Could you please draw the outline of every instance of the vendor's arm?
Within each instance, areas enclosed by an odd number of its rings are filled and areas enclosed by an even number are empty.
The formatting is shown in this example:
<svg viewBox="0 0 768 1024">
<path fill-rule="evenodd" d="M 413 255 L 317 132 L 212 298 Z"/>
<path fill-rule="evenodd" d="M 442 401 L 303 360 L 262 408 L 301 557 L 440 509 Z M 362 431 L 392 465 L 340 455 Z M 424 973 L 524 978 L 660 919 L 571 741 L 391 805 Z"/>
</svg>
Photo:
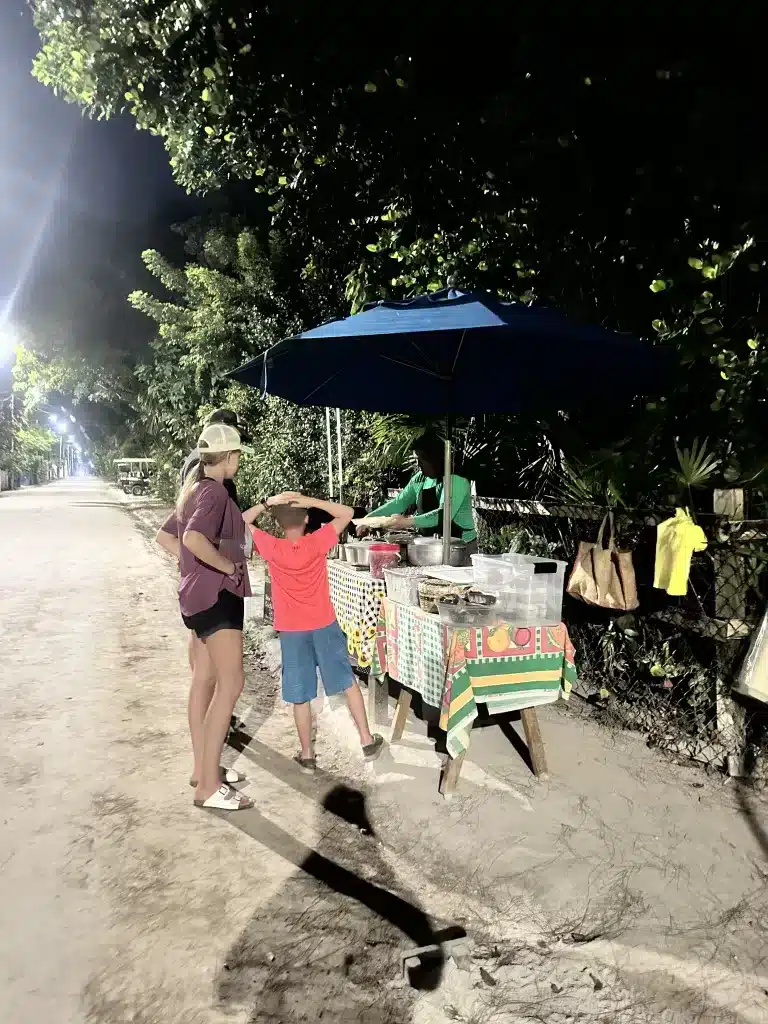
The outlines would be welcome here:
<svg viewBox="0 0 768 1024">
<path fill-rule="evenodd" d="M 418 499 L 419 489 L 416 474 L 409 481 L 403 490 L 397 496 L 371 512 L 365 517 L 382 517 L 405 512 L 410 507 L 416 505 Z"/>
<path fill-rule="evenodd" d="M 438 526 L 440 511 L 444 509 L 444 489 L 440 497 L 438 509 L 423 513 L 400 521 L 397 525 L 405 528 L 412 526 L 418 530 L 433 529 Z M 451 497 L 452 521 L 460 508 L 469 498 L 472 487 L 466 478 L 454 475 L 452 479 Z"/>
</svg>

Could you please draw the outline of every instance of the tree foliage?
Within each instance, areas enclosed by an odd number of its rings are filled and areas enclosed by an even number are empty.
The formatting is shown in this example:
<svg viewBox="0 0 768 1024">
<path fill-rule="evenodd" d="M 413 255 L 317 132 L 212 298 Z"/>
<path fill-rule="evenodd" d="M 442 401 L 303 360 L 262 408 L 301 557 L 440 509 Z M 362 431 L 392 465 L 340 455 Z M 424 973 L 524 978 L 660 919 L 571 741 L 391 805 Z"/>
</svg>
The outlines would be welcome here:
<svg viewBox="0 0 768 1024">
<path fill-rule="evenodd" d="M 37 362 L 36 357 L 20 344 L 16 349 L 16 360 L 14 368 L 13 391 L 0 406 L 0 468 L 14 476 L 23 474 L 35 482 L 47 478 L 47 467 L 51 460 L 55 435 L 46 427 L 39 426 L 34 415 L 41 401 L 40 383 L 34 369 Z M 35 376 L 34 382 L 27 391 L 22 385 L 25 373 Z M 11 397 L 13 401 L 13 414 L 11 415 Z"/>
<path fill-rule="evenodd" d="M 761 123 L 765 96 L 753 73 L 762 61 L 760 26 L 742 11 L 667 10 L 661 22 L 644 7 L 568 7 L 490 8 L 479 18 L 452 22 L 444 4 L 335 4 L 332 11 L 313 3 L 255 5 L 209 0 L 160 4 L 102 0 L 36 0 L 34 7 L 43 45 L 34 68 L 38 78 L 97 117 L 130 110 L 140 127 L 162 136 L 178 181 L 191 190 L 206 190 L 232 178 L 250 182 L 267 195 L 271 214 L 305 280 L 324 290 L 337 309 L 344 284 L 347 304 L 357 308 L 367 298 L 437 289 L 452 270 L 462 285 L 553 304 L 594 322 L 656 338 L 678 350 L 687 371 L 656 406 L 629 412 L 624 423 L 607 422 L 598 409 L 546 427 L 556 433 L 549 447 L 622 452 L 625 480 L 644 490 L 662 458 L 674 464 L 674 446 L 709 436 L 727 480 L 753 479 L 762 472 L 766 382 L 765 317 L 759 302 L 766 275 L 768 153 L 755 126 Z"/>
<path fill-rule="evenodd" d="M 252 431 L 256 457 L 244 460 L 239 481 L 245 500 L 298 487 L 324 494 L 328 489 L 326 429 L 324 410 L 300 409 L 278 399 L 263 399 L 257 390 L 233 384 L 226 376 L 231 369 L 303 326 L 303 319 L 320 316 L 321 301 L 312 309 L 312 289 L 299 287 L 298 276 L 278 234 L 262 232 L 236 218 L 217 218 L 215 222 L 195 220 L 181 227 L 190 260 L 182 267 L 175 266 L 154 250 L 143 254 L 146 264 L 167 297 L 147 292 L 132 293 L 130 302 L 157 323 L 148 358 L 135 369 L 140 384 L 135 407 L 144 427 L 150 432 L 168 491 L 177 485 L 181 461 L 195 441 L 203 420 L 215 407 L 233 408 Z M 370 483 L 367 418 L 345 414 L 342 440 L 346 484 L 358 493 Z M 334 425 L 333 452 L 337 445 Z"/>
<path fill-rule="evenodd" d="M 53 445 L 56 439 L 51 431 L 36 425 L 21 428 L 16 432 L 14 449 L 10 454 L 8 469 L 27 476 L 34 482 L 38 482 L 42 479 L 46 479 L 47 466 L 52 462 Z"/>
<path fill-rule="evenodd" d="M 184 227 L 190 261 L 183 267 L 175 267 L 154 249 L 144 253 L 144 262 L 168 297 L 162 299 L 149 292 L 133 292 L 129 298 L 132 305 L 156 322 L 156 334 L 150 344 L 151 358 L 140 364 L 135 372 L 141 385 L 136 404 L 149 430 L 180 457 L 199 424 L 199 411 L 204 404 L 220 405 L 228 387 L 226 373 L 291 330 L 296 323 L 275 283 L 280 261 L 279 244 L 275 239 L 258 240 L 253 232 L 234 221 L 206 228 L 196 221 Z"/>
</svg>

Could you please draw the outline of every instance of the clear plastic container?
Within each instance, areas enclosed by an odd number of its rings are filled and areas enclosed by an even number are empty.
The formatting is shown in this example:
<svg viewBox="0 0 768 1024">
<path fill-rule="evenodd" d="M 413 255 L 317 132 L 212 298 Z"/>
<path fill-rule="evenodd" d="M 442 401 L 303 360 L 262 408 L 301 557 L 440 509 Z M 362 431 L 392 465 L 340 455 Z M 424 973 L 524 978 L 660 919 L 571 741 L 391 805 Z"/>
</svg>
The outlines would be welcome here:
<svg viewBox="0 0 768 1024">
<path fill-rule="evenodd" d="M 506 556 L 474 554 L 471 557 L 475 584 L 479 586 L 505 587 L 516 584 L 524 578 L 533 574 L 533 566 L 506 561 Z"/>
<path fill-rule="evenodd" d="M 512 588 L 503 587 L 504 592 L 498 596 L 499 603 L 510 622 L 522 625 L 556 625 L 562 621 L 562 609 L 567 563 L 552 559 L 507 552 L 502 558 L 510 565 L 527 569 L 527 575 L 521 576 Z"/>
<path fill-rule="evenodd" d="M 497 606 L 488 607 L 469 604 L 469 603 L 461 599 L 457 604 L 448 604 L 441 602 L 437 603 L 438 613 L 442 623 L 457 628 L 471 626 L 483 626 L 495 624 L 501 617 Z"/>
<path fill-rule="evenodd" d="M 427 574 L 427 570 L 421 567 L 386 567 L 384 571 L 387 595 L 391 599 L 397 603 L 419 607 L 419 583 Z"/>
</svg>

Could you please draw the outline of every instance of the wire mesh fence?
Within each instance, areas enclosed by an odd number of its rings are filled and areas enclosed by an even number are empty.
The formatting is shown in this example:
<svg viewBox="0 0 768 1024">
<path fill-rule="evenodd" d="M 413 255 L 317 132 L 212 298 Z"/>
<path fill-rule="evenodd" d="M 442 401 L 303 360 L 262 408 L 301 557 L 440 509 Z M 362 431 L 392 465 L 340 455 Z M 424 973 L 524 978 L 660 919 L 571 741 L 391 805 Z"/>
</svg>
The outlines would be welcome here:
<svg viewBox="0 0 768 1024">
<path fill-rule="evenodd" d="M 735 774 L 762 772 L 768 759 L 768 713 L 755 701 L 748 706 L 732 698 L 731 689 L 751 636 L 766 606 L 768 590 L 768 520 L 746 519 L 742 491 L 714 492 L 713 512 L 696 515 L 707 541 L 706 549 L 692 555 L 687 591 L 684 597 L 672 597 L 654 586 L 657 526 L 674 514 L 674 508 L 614 509 L 617 546 L 632 553 L 639 603 L 637 610 L 622 614 L 589 605 L 566 594 L 562 613 L 577 651 L 578 691 L 605 720 L 644 731 L 651 743 Z M 569 575 L 581 541 L 596 542 L 608 509 L 593 506 L 566 506 L 480 497 L 474 500 L 480 550 L 488 554 L 512 550 L 567 561 Z"/>
</svg>

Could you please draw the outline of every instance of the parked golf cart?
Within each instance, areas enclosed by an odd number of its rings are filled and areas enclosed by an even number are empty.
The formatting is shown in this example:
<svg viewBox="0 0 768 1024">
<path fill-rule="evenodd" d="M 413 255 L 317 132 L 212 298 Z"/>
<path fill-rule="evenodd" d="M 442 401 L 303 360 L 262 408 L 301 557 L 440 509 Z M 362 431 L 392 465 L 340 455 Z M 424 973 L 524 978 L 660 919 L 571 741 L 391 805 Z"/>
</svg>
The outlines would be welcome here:
<svg viewBox="0 0 768 1024">
<path fill-rule="evenodd" d="M 124 458 L 113 460 L 116 470 L 118 486 L 127 494 L 138 496 L 148 494 L 151 489 L 151 477 L 155 462 L 154 458 Z"/>
</svg>

